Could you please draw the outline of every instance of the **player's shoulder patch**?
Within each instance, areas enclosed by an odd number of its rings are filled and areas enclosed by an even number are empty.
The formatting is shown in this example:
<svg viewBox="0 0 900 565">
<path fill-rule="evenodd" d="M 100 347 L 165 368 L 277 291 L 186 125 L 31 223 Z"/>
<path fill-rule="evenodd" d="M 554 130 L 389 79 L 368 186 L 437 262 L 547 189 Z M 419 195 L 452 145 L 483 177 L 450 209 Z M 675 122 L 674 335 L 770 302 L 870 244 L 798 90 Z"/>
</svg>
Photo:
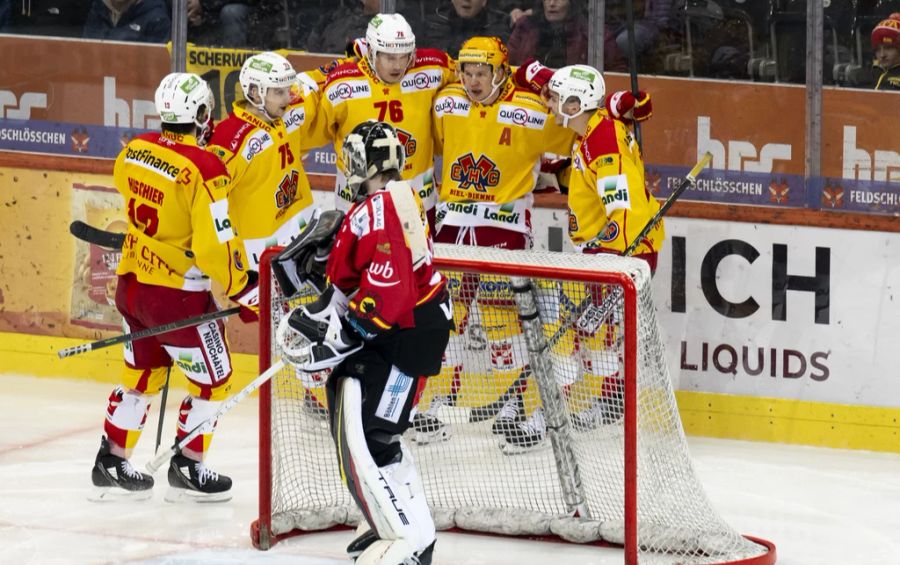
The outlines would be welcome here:
<svg viewBox="0 0 900 565">
<path fill-rule="evenodd" d="M 607 117 L 604 117 L 589 131 L 580 145 L 579 150 L 584 157 L 585 164 L 590 164 L 603 155 L 615 154 L 619 153 L 615 120 Z"/>
<path fill-rule="evenodd" d="M 360 69 L 358 64 L 356 61 L 350 60 L 338 65 L 328 73 L 325 83 L 326 88 L 335 82 L 343 79 L 352 78 L 364 77 L 365 73 Z"/>
<path fill-rule="evenodd" d="M 449 67 L 450 63 L 448 54 L 441 50 L 434 48 L 420 48 L 416 50 L 416 56 L 413 64 L 413 68 L 430 65 L 436 65 L 444 67 Z"/>
<path fill-rule="evenodd" d="M 227 180 L 230 176 L 224 164 L 215 154 L 198 147 L 188 147 L 181 153 L 190 159 L 198 169 L 202 178 L 206 181 L 212 180 L 218 177 L 223 177 Z"/>
<path fill-rule="evenodd" d="M 234 154 L 240 147 L 246 137 L 254 128 L 253 124 L 241 119 L 232 113 L 229 117 L 216 125 L 212 136 L 209 143 L 210 148 L 220 147 Z"/>
</svg>

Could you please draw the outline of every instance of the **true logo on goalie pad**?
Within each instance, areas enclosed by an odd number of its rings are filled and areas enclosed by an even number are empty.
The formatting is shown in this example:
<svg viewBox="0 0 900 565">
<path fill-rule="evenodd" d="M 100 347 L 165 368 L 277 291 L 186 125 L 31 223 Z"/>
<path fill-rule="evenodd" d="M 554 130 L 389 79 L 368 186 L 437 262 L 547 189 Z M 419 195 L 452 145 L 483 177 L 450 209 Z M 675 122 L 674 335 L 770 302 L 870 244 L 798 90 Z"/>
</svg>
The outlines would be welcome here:
<svg viewBox="0 0 900 565">
<path fill-rule="evenodd" d="M 399 371 L 396 367 L 393 366 L 375 413 L 375 416 L 393 423 L 398 423 L 401 413 L 412 388 L 413 378 Z"/>
</svg>

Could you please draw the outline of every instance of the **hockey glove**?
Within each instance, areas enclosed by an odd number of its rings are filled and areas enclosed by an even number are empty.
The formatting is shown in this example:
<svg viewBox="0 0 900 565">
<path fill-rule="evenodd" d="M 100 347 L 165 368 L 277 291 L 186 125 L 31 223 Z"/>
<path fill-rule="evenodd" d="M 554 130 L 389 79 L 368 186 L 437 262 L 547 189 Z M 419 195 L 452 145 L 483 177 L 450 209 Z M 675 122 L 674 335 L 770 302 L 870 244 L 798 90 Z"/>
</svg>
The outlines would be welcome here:
<svg viewBox="0 0 900 565">
<path fill-rule="evenodd" d="M 248 271 L 248 282 L 244 289 L 237 294 L 229 298 L 240 305 L 239 318 L 245 323 L 251 323 L 259 321 L 259 302 L 258 273 L 255 271 Z"/>
<path fill-rule="evenodd" d="M 516 69 L 514 76 L 514 82 L 518 85 L 529 89 L 538 94 L 542 94 L 545 87 L 553 76 L 554 70 L 542 64 L 534 58 L 528 58 L 523 64 Z"/>
<path fill-rule="evenodd" d="M 610 96 L 607 100 L 607 109 L 611 116 L 622 121 L 627 122 L 633 121 L 637 122 L 641 122 L 650 118 L 652 114 L 652 104 L 649 92 L 639 91 L 637 98 L 629 91 L 617 91 Z"/>
</svg>

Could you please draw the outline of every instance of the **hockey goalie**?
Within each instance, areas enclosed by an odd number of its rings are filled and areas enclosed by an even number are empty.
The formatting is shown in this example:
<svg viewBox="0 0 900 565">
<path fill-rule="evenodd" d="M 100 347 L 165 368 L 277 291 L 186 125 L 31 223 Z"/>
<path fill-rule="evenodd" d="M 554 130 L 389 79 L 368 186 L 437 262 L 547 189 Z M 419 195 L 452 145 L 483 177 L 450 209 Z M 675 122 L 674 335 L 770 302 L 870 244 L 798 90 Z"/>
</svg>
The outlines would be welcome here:
<svg viewBox="0 0 900 565">
<path fill-rule="evenodd" d="M 390 563 L 431 564 L 435 541 L 435 526 L 412 455 L 400 436 L 410 427 L 427 377 L 438 374 L 452 327 L 452 312 L 445 279 L 432 265 L 432 243 L 421 201 L 408 182 L 398 180 L 406 156 L 393 126 L 370 120 L 355 127 L 342 145 L 342 161 L 354 201 L 345 218 L 338 212 L 326 212 L 274 260 L 273 272 L 287 296 L 309 283 L 322 293 L 317 301 L 297 308 L 284 318 L 276 333 L 285 359 L 303 372 L 333 368 L 326 385 L 331 430 L 343 482 L 365 518 L 347 552 L 360 564 Z"/>
</svg>

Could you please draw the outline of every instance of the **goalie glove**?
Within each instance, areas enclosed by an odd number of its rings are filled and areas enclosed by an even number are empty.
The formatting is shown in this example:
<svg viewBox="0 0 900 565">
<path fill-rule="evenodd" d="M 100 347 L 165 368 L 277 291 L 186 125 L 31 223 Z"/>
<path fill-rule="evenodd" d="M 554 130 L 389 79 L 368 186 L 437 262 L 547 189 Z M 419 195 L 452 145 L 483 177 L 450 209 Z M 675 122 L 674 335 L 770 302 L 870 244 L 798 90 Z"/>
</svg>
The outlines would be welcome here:
<svg viewBox="0 0 900 565">
<path fill-rule="evenodd" d="M 316 309 L 323 301 L 300 307 L 293 311 L 279 323 L 276 336 L 281 347 L 283 357 L 294 366 L 304 372 L 315 372 L 334 367 L 350 355 L 361 349 L 363 344 L 353 330 L 345 327 L 337 305 L 333 304 L 335 297 L 338 302 L 346 298 L 339 290 L 327 300 L 330 305 L 320 310 Z"/>
<path fill-rule="evenodd" d="M 327 289 L 325 270 L 335 236 L 343 221 L 344 215 L 342 211 L 330 210 L 321 213 L 313 218 L 303 231 L 272 261 L 272 271 L 286 298 L 294 297 L 307 284 L 313 286 L 319 294 Z"/>
<path fill-rule="evenodd" d="M 607 98 L 607 109 L 611 116 L 624 122 L 641 122 L 650 118 L 652 114 L 652 104 L 649 92 L 637 91 L 637 98 L 629 91 L 617 91 Z"/>
</svg>

